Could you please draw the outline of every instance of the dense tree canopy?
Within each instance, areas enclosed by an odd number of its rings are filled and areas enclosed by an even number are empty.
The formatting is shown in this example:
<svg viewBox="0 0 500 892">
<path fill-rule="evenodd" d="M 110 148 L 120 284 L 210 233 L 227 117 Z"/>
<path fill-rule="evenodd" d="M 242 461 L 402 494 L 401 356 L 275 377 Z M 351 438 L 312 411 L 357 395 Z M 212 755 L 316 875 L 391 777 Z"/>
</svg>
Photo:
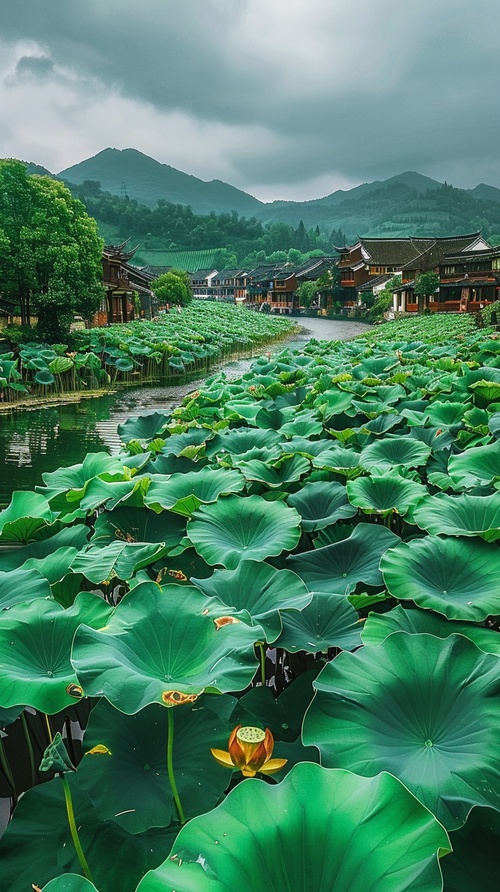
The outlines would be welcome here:
<svg viewBox="0 0 500 892">
<path fill-rule="evenodd" d="M 30 324 L 32 315 L 37 315 L 39 332 L 46 340 L 57 341 L 65 337 L 75 313 L 90 319 L 98 306 L 103 294 L 102 277 L 102 254 L 103 242 L 98 233 L 96 222 L 88 216 L 82 203 L 74 198 L 64 185 L 48 177 L 28 175 L 23 164 L 13 160 L 0 160 L 0 295 L 18 307 L 23 324 Z"/>
<path fill-rule="evenodd" d="M 162 303 L 174 306 L 185 306 L 191 301 L 193 296 L 189 277 L 187 273 L 181 270 L 174 269 L 160 276 L 150 284 L 156 296 Z"/>
</svg>

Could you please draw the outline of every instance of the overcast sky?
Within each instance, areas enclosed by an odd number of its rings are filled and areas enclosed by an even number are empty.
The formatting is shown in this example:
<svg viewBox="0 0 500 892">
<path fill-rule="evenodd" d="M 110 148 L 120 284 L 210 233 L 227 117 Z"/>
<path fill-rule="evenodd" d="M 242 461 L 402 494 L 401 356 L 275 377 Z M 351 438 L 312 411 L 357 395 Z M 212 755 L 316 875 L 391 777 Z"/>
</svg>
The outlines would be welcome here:
<svg viewBox="0 0 500 892">
<path fill-rule="evenodd" d="M 201 179 L 222 179 L 266 201 L 276 198 L 303 200 L 411 170 L 466 188 L 484 182 L 500 187 L 500 54 L 498 50 L 500 2 L 491 0 L 317 0 L 0 0 L 0 156 L 33 161 L 56 173 L 108 147 L 136 149 Z"/>
</svg>

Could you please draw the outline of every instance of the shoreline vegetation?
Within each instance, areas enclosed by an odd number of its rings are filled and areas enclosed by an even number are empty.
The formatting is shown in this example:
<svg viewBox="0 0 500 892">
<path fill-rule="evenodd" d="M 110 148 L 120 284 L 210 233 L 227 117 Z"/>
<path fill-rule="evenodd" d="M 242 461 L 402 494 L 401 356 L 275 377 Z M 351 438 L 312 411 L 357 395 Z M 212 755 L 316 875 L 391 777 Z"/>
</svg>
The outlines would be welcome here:
<svg viewBox="0 0 500 892">
<path fill-rule="evenodd" d="M 155 321 L 139 321 L 74 332 L 70 351 L 67 344 L 46 345 L 33 342 L 21 344 L 18 349 L 0 353 L 0 414 L 15 407 L 39 407 L 63 401 L 106 393 L 116 387 L 152 384 L 172 385 L 187 383 L 192 379 L 208 374 L 218 365 L 237 359 L 250 357 L 257 351 L 286 339 L 298 329 L 297 324 L 288 317 L 263 316 L 243 308 L 195 301 L 180 313 L 165 314 Z"/>
</svg>

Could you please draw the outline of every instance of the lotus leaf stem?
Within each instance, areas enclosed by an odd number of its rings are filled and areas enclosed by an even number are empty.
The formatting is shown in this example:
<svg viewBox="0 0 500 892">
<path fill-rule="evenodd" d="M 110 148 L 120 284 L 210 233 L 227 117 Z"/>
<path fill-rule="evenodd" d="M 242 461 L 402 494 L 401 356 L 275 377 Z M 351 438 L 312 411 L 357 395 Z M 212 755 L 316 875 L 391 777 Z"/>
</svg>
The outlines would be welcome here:
<svg viewBox="0 0 500 892">
<path fill-rule="evenodd" d="M 84 854 L 81 844 L 75 819 L 71 792 L 68 782 L 63 773 L 59 773 L 62 784 L 64 793 L 68 821 L 73 842 L 80 865 L 86 878 L 93 883 L 93 879 Z"/>
<path fill-rule="evenodd" d="M 260 660 L 261 683 L 264 688 L 266 685 L 266 674 L 265 663 L 266 653 L 264 643 L 260 642 L 257 642 L 257 646 L 259 650 Z"/>
<path fill-rule="evenodd" d="M 28 726 L 25 715 L 23 710 L 20 716 L 27 747 L 28 751 L 31 773 L 32 786 L 34 787 L 36 783 L 36 774 L 34 754 L 31 738 Z"/>
<path fill-rule="evenodd" d="M 10 766 L 7 756 L 2 738 L 0 736 L 0 766 L 11 789 L 12 793 L 13 807 L 17 804 L 17 796 L 14 778 Z"/>
<path fill-rule="evenodd" d="M 168 776 L 179 818 L 181 824 L 184 824 L 186 820 L 179 796 L 174 774 L 173 765 L 174 724 L 173 709 L 176 707 L 167 707 L 168 724 L 167 731 L 167 768 Z"/>
</svg>

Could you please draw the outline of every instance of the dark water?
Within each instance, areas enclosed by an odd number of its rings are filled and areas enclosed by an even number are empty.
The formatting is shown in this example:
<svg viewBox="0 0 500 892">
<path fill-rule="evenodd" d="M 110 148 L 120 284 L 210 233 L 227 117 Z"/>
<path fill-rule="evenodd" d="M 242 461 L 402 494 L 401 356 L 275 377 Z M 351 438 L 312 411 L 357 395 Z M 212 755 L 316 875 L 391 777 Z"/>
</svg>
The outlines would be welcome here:
<svg viewBox="0 0 500 892">
<path fill-rule="evenodd" d="M 35 486 L 42 483 L 42 472 L 81 462 L 87 452 L 106 451 L 112 453 L 118 452 L 120 445 L 116 427 L 128 418 L 157 411 L 170 411 L 178 405 L 186 394 L 203 382 L 193 382 L 175 387 L 146 387 L 123 390 L 92 399 L 84 399 L 79 402 L 42 409 L 14 409 L 10 414 L 0 415 L 0 454 L 5 458 L 0 467 L 0 509 L 9 503 L 13 490 L 33 490 Z M 367 329 L 364 324 L 311 318 L 304 321 L 302 331 L 289 342 L 291 346 L 299 348 L 313 337 L 319 340 L 346 340 Z M 235 379 L 247 371 L 253 360 L 238 360 L 223 367 L 228 378 Z M 284 348 L 280 345 L 275 352 Z"/>
</svg>

